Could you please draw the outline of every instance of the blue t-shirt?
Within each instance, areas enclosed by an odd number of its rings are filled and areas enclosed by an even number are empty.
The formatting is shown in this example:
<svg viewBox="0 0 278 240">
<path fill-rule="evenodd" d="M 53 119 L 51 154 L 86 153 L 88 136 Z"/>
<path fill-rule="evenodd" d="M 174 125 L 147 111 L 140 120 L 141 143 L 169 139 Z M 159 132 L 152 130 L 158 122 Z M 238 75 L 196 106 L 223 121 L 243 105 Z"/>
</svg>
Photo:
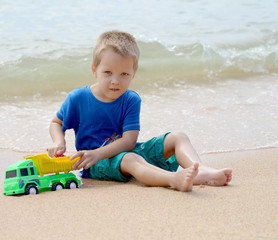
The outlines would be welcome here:
<svg viewBox="0 0 278 240">
<path fill-rule="evenodd" d="M 131 90 L 127 90 L 124 94 L 114 101 L 109 103 L 100 101 L 94 96 L 90 89 L 90 86 L 86 86 L 74 90 L 69 93 L 56 115 L 63 122 L 62 129 L 64 132 L 68 129 L 74 129 L 75 135 L 75 143 L 77 151 L 82 150 L 92 150 L 101 147 L 106 142 L 117 135 L 122 136 L 123 132 L 130 130 L 140 130 L 140 112 L 141 100 L 139 95 L 135 92 Z"/>
</svg>

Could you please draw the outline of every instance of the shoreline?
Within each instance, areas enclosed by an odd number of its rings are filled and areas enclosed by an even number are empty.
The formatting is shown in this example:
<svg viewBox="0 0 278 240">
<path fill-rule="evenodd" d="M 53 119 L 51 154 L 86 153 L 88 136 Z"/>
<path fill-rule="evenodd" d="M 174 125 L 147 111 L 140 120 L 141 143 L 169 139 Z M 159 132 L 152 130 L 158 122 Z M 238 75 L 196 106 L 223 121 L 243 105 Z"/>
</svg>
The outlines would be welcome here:
<svg viewBox="0 0 278 240">
<path fill-rule="evenodd" d="M 200 154 L 201 159 L 204 164 L 218 169 L 226 167 L 233 169 L 233 181 L 226 187 L 194 186 L 191 193 L 183 193 L 169 189 L 158 187 L 146 187 L 134 180 L 127 183 L 100 181 L 90 179 L 84 180 L 81 188 L 72 190 L 64 190 L 56 192 L 45 192 L 34 196 L 3 196 L 3 174 L 6 168 L 14 158 L 18 158 L 27 154 L 8 150 L 0 150 L 1 156 L 0 210 L 2 214 L 0 222 L 0 240 L 9 239 L 79 239 L 84 237 L 90 239 L 274 239 L 278 238 L 278 213 L 277 192 L 278 148 L 269 148 L 265 149 L 218 153 Z"/>
</svg>

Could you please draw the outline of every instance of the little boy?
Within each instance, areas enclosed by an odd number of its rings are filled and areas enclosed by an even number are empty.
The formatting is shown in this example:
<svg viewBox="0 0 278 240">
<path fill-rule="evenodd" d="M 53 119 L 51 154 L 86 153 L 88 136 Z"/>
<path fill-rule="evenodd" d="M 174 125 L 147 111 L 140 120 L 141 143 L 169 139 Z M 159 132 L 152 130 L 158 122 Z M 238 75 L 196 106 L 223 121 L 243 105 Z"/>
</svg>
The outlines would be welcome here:
<svg viewBox="0 0 278 240">
<path fill-rule="evenodd" d="M 75 133 L 77 153 L 72 158 L 81 157 L 73 166 L 74 170 L 84 168 L 83 177 L 88 176 L 94 179 L 103 180 L 128 181 L 132 176 L 144 184 L 150 186 L 157 186 L 170 187 L 182 191 L 191 191 L 193 184 L 224 185 L 231 181 L 232 173 L 230 169 L 215 170 L 200 164 L 199 158 L 186 135 L 182 133 L 167 133 L 143 143 L 136 143 L 140 128 L 139 120 L 141 100 L 138 94 L 128 89 L 130 82 L 134 77 L 138 67 L 138 61 L 140 53 L 135 38 L 128 33 L 116 31 L 111 31 L 102 34 L 94 45 L 92 71 L 97 80 L 96 84 L 76 89 L 69 94 L 50 124 L 50 134 L 54 143 L 47 153 L 51 156 L 63 154 L 66 150 L 65 133 L 66 129 L 74 129 Z M 178 166 L 182 167 L 182 171 L 177 171 Z"/>
</svg>

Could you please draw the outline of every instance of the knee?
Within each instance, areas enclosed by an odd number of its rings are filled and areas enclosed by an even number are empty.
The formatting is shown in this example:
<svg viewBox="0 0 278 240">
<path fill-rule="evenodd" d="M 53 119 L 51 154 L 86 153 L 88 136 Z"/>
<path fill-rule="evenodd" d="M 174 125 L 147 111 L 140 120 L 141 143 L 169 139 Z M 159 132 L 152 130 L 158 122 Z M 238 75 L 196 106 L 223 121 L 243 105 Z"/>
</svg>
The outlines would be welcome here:
<svg viewBox="0 0 278 240">
<path fill-rule="evenodd" d="M 121 163 L 121 167 L 127 167 L 133 165 L 137 162 L 139 161 L 138 156 L 137 154 L 133 153 L 127 153 L 127 155 L 126 153 L 122 159 Z"/>
<path fill-rule="evenodd" d="M 140 156 L 134 153 L 126 153 L 122 159 L 120 166 L 121 172 L 125 175 L 133 175 L 134 172 L 142 160 L 138 157 Z"/>
<path fill-rule="evenodd" d="M 174 140 L 178 142 L 183 141 L 190 142 L 190 140 L 188 136 L 188 135 L 183 132 L 172 132 L 171 134 Z"/>
</svg>

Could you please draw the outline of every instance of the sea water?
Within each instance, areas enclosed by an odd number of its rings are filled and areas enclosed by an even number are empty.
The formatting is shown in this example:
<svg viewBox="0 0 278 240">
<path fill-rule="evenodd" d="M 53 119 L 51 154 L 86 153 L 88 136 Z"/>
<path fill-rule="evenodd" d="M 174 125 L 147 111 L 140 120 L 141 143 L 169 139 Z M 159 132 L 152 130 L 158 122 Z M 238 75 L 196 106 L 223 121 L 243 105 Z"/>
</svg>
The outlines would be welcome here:
<svg viewBox="0 0 278 240">
<path fill-rule="evenodd" d="M 7 1 L 3 0 L 0 3 L 0 48 L 1 52 L 0 67 L 0 148 L 22 151 L 44 151 L 51 143 L 48 131 L 49 124 L 68 92 L 77 87 L 95 83 L 90 68 L 92 60 L 92 48 L 98 36 L 105 31 L 115 29 L 127 31 L 134 35 L 138 41 L 141 52 L 138 72 L 130 87 L 139 93 L 142 99 L 140 142 L 168 131 L 183 131 L 189 136 L 193 145 L 199 153 L 242 150 L 278 146 L 278 31 L 277 0 L 256 1 L 252 0 L 164 0 L 137 1 L 133 0 L 95 1 L 83 0 L 79 1 L 67 0 L 48 1 L 44 0 Z M 74 151 L 74 134 L 70 131 L 66 134 L 68 151 Z"/>
</svg>

